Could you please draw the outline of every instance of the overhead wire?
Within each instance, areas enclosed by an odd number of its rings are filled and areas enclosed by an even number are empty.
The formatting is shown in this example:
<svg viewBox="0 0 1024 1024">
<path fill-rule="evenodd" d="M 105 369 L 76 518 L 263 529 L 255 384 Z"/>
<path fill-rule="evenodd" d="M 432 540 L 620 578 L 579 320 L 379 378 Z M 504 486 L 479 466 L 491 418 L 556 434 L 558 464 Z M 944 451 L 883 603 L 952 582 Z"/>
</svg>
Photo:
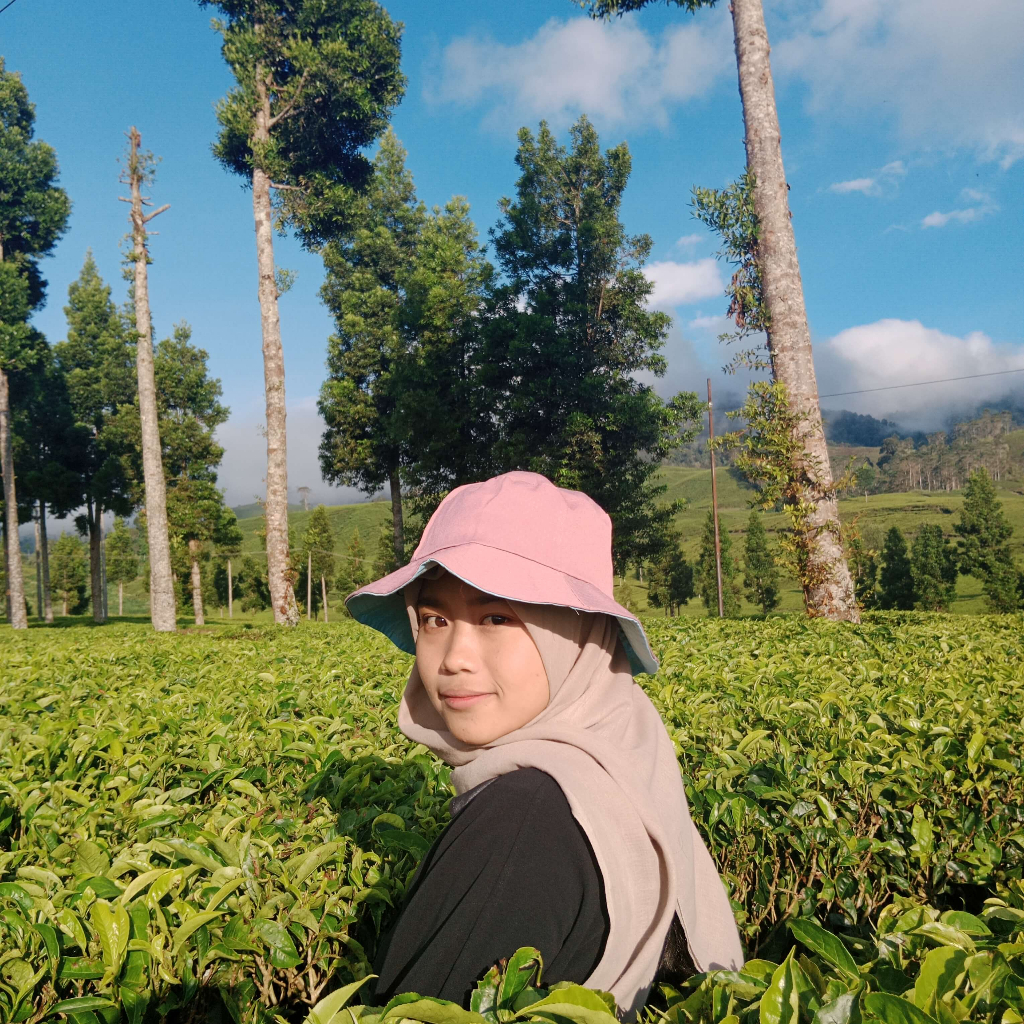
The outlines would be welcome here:
<svg viewBox="0 0 1024 1024">
<path fill-rule="evenodd" d="M 819 398 L 825 398 L 838 397 L 898 389 L 989 377 L 1015 373 L 1024 372 L 1024 366 L 1006 370 L 948 378 L 871 388 L 819 395 Z"/>
</svg>

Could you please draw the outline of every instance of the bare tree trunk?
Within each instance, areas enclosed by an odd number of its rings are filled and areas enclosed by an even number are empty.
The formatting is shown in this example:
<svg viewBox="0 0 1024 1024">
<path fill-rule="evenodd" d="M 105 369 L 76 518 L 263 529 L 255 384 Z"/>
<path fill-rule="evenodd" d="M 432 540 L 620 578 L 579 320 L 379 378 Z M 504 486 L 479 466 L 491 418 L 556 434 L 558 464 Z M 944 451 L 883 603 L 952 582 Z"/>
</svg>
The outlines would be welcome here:
<svg viewBox="0 0 1024 1024">
<path fill-rule="evenodd" d="M 189 540 L 189 550 L 191 558 L 191 574 L 192 596 L 195 624 L 201 627 L 205 625 L 202 595 L 201 575 L 199 562 L 200 544 L 199 540 Z"/>
<path fill-rule="evenodd" d="M 62 611 L 63 617 L 67 617 L 69 613 L 67 592 L 64 592 L 62 606 Z"/>
<path fill-rule="evenodd" d="M 100 561 L 100 524 L 102 516 L 102 509 L 97 501 L 94 505 L 90 499 L 87 503 L 87 518 L 89 533 L 90 563 L 90 596 L 93 612 L 94 621 L 98 623 L 104 623 L 102 595 L 102 581 Z"/>
<path fill-rule="evenodd" d="M 18 530 L 18 514 L 16 494 L 8 375 L 0 368 L 0 471 L 3 475 L 3 483 L 5 510 L 5 535 L 7 559 L 7 589 L 9 596 L 11 626 L 16 629 L 28 629 L 28 622 L 25 603 L 24 581 Z"/>
<path fill-rule="evenodd" d="M 329 622 L 328 604 L 325 577 L 321 574 L 321 590 L 323 607 L 325 618 L 325 623 Z"/>
<path fill-rule="evenodd" d="M 405 563 L 404 526 L 402 502 L 401 480 L 399 471 L 396 467 L 390 474 L 390 486 L 393 522 L 394 551 L 396 563 L 399 567 Z"/>
<path fill-rule="evenodd" d="M 307 567 L 307 621 L 310 621 L 312 617 L 312 589 L 311 566 L 311 550 L 306 557 L 308 558 Z"/>
<path fill-rule="evenodd" d="M 229 619 L 233 617 L 233 585 L 232 566 L 231 559 L 228 557 L 227 562 L 228 606 L 228 615 Z"/>
<path fill-rule="evenodd" d="M 799 468 L 810 481 L 806 499 L 815 507 L 810 517 L 811 541 L 807 580 L 804 587 L 805 604 L 809 615 L 856 622 L 860 619 L 854 589 L 842 547 L 840 522 L 821 416 L 808 324 L 781 151 L 781 141 L 769 56 L 770 50 L 761 0 L 731 0 L 740 90 L 745 120 L 747 164 L 754 177 L 754 204 L 760 226 L 758 262 L 770 325 L 769 347 L 774 378 L 786 387 L 791 411 L 798 421 L 804 452 Z"/>
<path fill-rule="evenodd" d="M 123 580 L 118 580 L 118 613 L 119 617 L 123 617 Z"/>
<path fill-rule="evenodd" d="M 36 582 L 36 594 L 37 598 L 36 613 L 36 618 L 42 618 L 43 614 L 42 579 L 41 552 L 41 537 L 38 510 L 34 524 L 34 555 Z"/>
<path fill-rule="evenodd" d="M 167 209 L 166 205 L 148 214 L 143 211 L 144 204 L 148 204 L 141 194 L 148 157 L 140 154 L 141 135 L 133 126 L 129 133 L 130 144 L 127 179 L 131 189 L 131 215 L 134 263 L 134 298 L 137 338 L 136 354 L 150 572 L 150 607 L 153 628 L 158 631 L 174 631 L 176 627 L 176 601 L 170 551 L 166 504 L 166 488 L 159 428 L 152 341 L 152 329 L 148 293 L 148 257 L 146 223 Z"/>
<path fill-rule="evenodd" d="M 48 551 L 48 544 L 46 524 L 46 503 L 41 501 L 39 505 L 39 518 L 41 545 L 41 554 L 43 585 L 43 595 L 46 623 L 52 624 L 54 620 L 50 582 Z"/>
<path fill-rule="evenodd" d="M 102 516 L 98 519 L 100 543 L 99 552 L 100 568 L 101 594 L 103 621 L 107 621 L 109 617 L 108 600 L 108 583 L 106 571 L 105 533 Z"/>
<path fill-rule="evenodd" d="M 262 342 L 264 365 L 267 443 L 267 494 L 265 512 L 268 580 L 275 623 L 296 626 L 299 618 L 290 571 L 288 533 L 285 377 L 274 260 L 272 211 L 269 176 L 257 163 L 253 170 L 253 203 L 258 269 L 258 294 L 261 312 Z M 254 138 L 257 147 L 270 142 L 270 104 L 265 71 L 257 66 L 255 81 L 259 101 Z"/>
</svg>

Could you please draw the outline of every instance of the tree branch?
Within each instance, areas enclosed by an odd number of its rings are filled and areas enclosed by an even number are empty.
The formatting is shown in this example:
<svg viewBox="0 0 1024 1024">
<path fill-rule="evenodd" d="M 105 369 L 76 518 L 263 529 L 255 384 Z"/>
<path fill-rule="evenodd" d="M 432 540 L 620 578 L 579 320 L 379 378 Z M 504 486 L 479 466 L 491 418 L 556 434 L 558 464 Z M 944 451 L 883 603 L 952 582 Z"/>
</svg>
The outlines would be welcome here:
<svg viewBox="0 0 1024 1024">
<path fill-rule="evenodd" d="M 277 190 L 293 191 L 301 193 L 305 191 L 303 188 L 296 186 L 271 182 L 270 187 Z"/>
<path fill-rule="evenodd" d="M 303 87 L 308 77 L 308 71 L 303 71 L 297 84 L 291 100 L 280 112 L 268 119 L 268 128 L 272 128 L 295 112 L 295 108 L 301 97 L 302 93 Z"/>
<path fill-rule="evenodd" d="M 143 223 L 147 223 L 160 214 L 170 208 L 170 204 L 164 204 L 164 205 L 150 213 L 142 218 Z"/>
</svg>

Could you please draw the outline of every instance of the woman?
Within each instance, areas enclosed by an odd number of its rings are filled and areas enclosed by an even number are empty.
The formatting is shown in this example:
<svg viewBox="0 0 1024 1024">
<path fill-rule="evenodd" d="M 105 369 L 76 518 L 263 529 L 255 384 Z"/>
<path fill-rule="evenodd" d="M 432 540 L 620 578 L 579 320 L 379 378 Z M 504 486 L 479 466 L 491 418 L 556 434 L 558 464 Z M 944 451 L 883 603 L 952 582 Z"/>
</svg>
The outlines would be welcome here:
<svg viewBox="0 0 1024 1024">
<path fill-rule="evenodd" d="M 537 946 L 545 959 L 545 982 L 569 980 L 612 992 L 627 1013 L 642 1005 L 665 953 L 684 954 L 698 970 L 740 967 L 743 955 L 728 898 L 706 848 L 691 821 L 672 742 L 655 709 L 632 676 L 658 667 L 640 622 L 612 597 L 611 520 L 590 498 L 558 488 L 538 474 L 515 472 L 453 490 L 435 512 L 409 565 L 351 594 L 346 603 L 356 619 L 381 631 L 416 659 L 398 714 L 401 730 L 453 766 L 452 822 L 423 861 L 397 924 L 377 957 L 378 999 L 409 990 L 465 1003 L 476 981 L 491 965 L 525 945 Z"/>
</svg>

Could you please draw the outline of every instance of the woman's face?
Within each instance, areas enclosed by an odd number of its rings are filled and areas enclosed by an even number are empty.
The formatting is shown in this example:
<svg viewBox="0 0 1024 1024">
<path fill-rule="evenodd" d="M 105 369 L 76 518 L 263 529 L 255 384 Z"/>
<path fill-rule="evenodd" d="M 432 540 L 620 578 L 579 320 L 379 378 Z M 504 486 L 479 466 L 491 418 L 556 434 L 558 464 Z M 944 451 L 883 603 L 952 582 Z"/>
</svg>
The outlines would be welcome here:
<svg viewBox="0 0 1024 1024">
<path fill-rule="evenodd" d="M 480 591 L 447 572 L 438 579 L 424 582 L 417 603 L 419 626 L 416 648 L 417 667 L 429 699 L 454 737 L 466 745 L 482 746 L 527 724 L 548 706 L 549 686 L 542 659 L 528 631 L 506 601 Z"/>
</svg>

